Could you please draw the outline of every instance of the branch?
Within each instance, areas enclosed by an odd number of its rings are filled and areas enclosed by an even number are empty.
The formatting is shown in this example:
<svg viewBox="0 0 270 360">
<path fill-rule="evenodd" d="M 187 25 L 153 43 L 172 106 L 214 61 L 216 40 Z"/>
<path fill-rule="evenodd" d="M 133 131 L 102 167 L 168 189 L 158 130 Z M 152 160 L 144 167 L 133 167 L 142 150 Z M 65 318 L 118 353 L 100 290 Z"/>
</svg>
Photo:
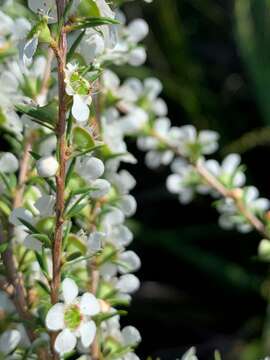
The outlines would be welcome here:
<svg viewBox="0 0 270 360">
<path fill-rule="evenodd" d="M 33 143 L 35 139 L 35 134 L 31 133 L 26 140 L 25 147 L 24 145 L 23 155 L 20 162 L 20 170 L 18 179 L 18 183 L 13 202 L 13 208 L 17 208 L 21 206 L 22 204 L 25 185 L 27 179 L 27 175 L 29 166 L 29 161 L 31 156 L 30 153 Z"/>
<path fill-rule="evenodd" d="M 54 52 L 52 48 L 49 48 L 48 53 L 48 55 L 45 69 L 42 82 L 41 87 L 39 94 L 37 98 L 41 100 L 42 103 L 47 97 L 48 92 L 49 88 L 49 85 L 51 73 L 51 69 L 52 63 L 54 56 Z"/>
<path fill-rule="evenodd" d="M 1 288 L 5 289 L 6 292 L 11 292 L 10 295 L 12 295 L 12 300 L 21 319 L 29 324 L 29 326 L 26 326 L 26 331 L 29 338 L 31 342 L 35 341 L 38 337 L 34 331 L 36 322 L 34 317 L 28 309 L 28 305 L 26 299 L 25 288 L 23 278 L 21 273 L 17 271 L 17 267 L 16 260 L 13 254 L 11 243 L 10 240 L 8 247 L 6 251 L 2 253 L 2 260 L 5 267 L 6 272 L 6 276 L 8 280 L 9 284 L 1 282 Z M 50 359 L 46 350 L 44 349 L 38 349 L 38 358 L 42 360 L 46 360 Z M 2 224 L 0 224 L 0 244 L 2 244 L 6 241 Z"/>
<path fill-rule="evenodd" d="M 64 72 L 66 64 L 67 44 L 66 34 L 61 30 L 59 39 L 58 52 L 56 55 L 58 63 L 58 86 L 59 108 L 58 122 L 56 131 L 59 154 L 59 172 L 56 178 L 57 189 L 56 194 L 56 223 L 53 247 L 53 270 L 52 291 L 51 298 L 54 305 L 58 300 L 58 296 L 61 279 L 61 264 L 62 242 L 62 234 L 64 219 L 64 202 L 65 180 L 67 156 L 66 155 L 66 140 L 65 136 L 66 124 L 66 115 L 65 92 L 65 74 Z M 64 12 L 65 4 L 65 0 L 58 0 L 57 2 L 58 18 L 59 22 Z"/>
<path fill-rule="evenodd" d="M 182 155 L 180 151 L 174 146 L 168 143 L 165 139 L 155 132 L 154 131 L 150 134 L 161 142 L 178 156 L 186 159 L 194 168 L 198 173 L 206 182 L 210 187 L 218 192 L 222 197 L 227 198 L 231 198 L 234 202 L 238 210 L 246 219 L 252 226 L 252 227 L 264 237 L 270 239 L 270 235 L 262 221 L 247 208 L 244 203 L 242 197 L 241 189 L 237 188 L 233 189 L 228 189 L 205 167 L 201 161 L 197 161 L 195 165 L 186 157 Z"/>
</svg>

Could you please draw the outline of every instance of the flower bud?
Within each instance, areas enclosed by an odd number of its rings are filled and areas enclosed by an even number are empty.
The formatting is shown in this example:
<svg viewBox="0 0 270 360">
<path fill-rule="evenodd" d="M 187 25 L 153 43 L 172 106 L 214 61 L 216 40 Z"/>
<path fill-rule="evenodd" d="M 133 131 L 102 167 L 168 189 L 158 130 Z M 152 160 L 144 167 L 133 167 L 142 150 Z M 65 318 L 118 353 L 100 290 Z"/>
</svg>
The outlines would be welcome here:
<svg viewBox="0 0 270 360">
<path fill-rule="evenodd" d="M 258 248 L 258 252 L 259 256 L 263 259 L 270 259 L 270 241 L 266 239 L 262 239 L 260 243 Z"/>
<path fill-rule="evenodd" d="M 55 176 L 57 172 L 59 165 L 55 157 L 51 156 L 45 156 L 38 160 L 36 164 L 38 175 L 45 178 Z"/>
</svg>

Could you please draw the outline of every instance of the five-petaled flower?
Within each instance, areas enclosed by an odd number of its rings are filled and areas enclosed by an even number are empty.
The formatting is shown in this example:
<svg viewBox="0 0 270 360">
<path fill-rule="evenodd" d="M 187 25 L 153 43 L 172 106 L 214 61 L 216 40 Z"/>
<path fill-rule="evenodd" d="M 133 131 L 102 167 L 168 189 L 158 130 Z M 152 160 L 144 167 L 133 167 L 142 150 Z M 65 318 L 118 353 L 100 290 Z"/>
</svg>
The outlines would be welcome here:
<svg viewBox="0 0 270 360">
<path fill-rule="evenodd" d="M 52 331 L 60 331 L 56 338 L 54 346 L 56 351 L 60 354 L 70 353 L 76 346 L 78 338 L 84 347 L 89 347 L 93 341 L 96 333 L 96 327 L 95 323 L 91 318 L 92 316 L 97 315 L 100 311 L 100 306 L 98 301 L 94 295 L 88 292 L 84 293 L 82 296 L 78 296 L 79 291 L 77 286 L 73 279 L 67 278 L 62 282 L 62 288 L 64 303 L 60 302 L 52 306 L 46 317 L 46 327 Z"/>
</svg>

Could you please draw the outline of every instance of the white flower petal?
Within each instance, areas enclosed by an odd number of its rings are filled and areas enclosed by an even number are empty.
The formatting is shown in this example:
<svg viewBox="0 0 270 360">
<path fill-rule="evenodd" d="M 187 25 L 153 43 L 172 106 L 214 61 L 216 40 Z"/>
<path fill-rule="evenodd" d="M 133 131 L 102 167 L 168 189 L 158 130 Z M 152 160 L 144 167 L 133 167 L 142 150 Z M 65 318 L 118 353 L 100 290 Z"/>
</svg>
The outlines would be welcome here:
<svg viewBox="0 0 270 360">
<path fill-rule="evenodd" d="M 137 209 L 137 204 L 135 198 L 131 195 L 124 195 L 121 199 L 119 203 L 119 206 L 120 208 L 127 217 L 134 215 Z"/>
<path fill-rule="evenodd" d="M 76 169 L 79 175 L 83 177 L 87 180 L 89 181 L 93 181 L 99 178 L 104 172 L 105 167 L 103 163 L 100 159 L 93 157 L 88 156 L 83 158 L 76 164 Z"/>
<path fill-rule="evenodd" d="M 47 314 L 45 322 L 46 324 L 46 326 L 49 330 L 56 331 L 63 329 L 65 325 L 64 322 L 64 304 L 60 303 L 58 303 L 52 306 Z"/>
<path fill-rule="evenodd" d="M 13 210 L 9 216 L 9 222 L 14 225 L 17 226 L 23 225 L 19 219 L 25 220 L 31 224 L 33 220 L 33 216 L 31 212 L 28 210 L 24 208 L 17 208 Z"/>
<path fill-rule="evenodd" d="M 0 171 L 4 173 L 12 173 L 17 171 L 19 166 L 19 163 L 17 159 L 12 153 L 7 152 L 0 155 Z"/>
<path fill-rule="evenodd" d="M 135 275 L 131 274 L 126 274 L 121 276 L 120 276 L 116 285 L 117 289 L 122 292 L 127 293 L 132 293 L 138 290 L 140 285 L 140 281 L 139 280 Z"/>
<path fill-rule="evenodd" d="M 98 301 L 94 295 L 88 292 L 83 294 L 80 300 L 80 309 L 83 314 L 86 315 L 92 316 L 98 314 L 100 311 L 100 306 Z"/>
<path fill-rule="evenodd" d="M 6 355 L 15 350 L 21 339 L 21 335 L 19 331 L 14 329 L 15 330 L 10 330 L 6 331 L 1 335 L 0 340 L 0 353 L 3 353 L 1 354 Z"/>
<path fill-rule="evenodd" d="M 88 95 L 87 97 L 76 94 L 73 97 L 72 114 L 78 123 L 85 123 L 88 119 L 90 115 L 90 110 L 88 105 L 90 104 L 89 99 L 91 99 Z"/>
<path fill-rule="evenodd" d="M 147 35 L 149 31 L 149 27 L 145 20 L 138 18 L 129 23 L 128 27 L 127 29 L 129 34 L 130 40 L 136 43 L 137 43 L 143 40 Z"/>
<path fill-rule="evenodd" d="M 119 268 L 120 273 L 123 274 L 130 272 L 133 272 L 139 269 L 141 265 L 141 263 L 140 259 L 136 253 L 132 251 L 127 251 L 120 254 L 119 257 L 120 262 L 124 264 L 122 265 L 120 265 Z"/>
<path fill-rule="evenodd" d="M 107 180 L 103 179 L 96 179 L 92 184 L 93 188 L 95 188 L 95 190 L 91 192 L 90 196 L 92 197 L 90 198 L 96 199 L 100 198 L 108 194 L 109 190 L 110 192 L 111 185 Z"/>
<path fill-rule="evenodd" d="M 78 295 L 79 291 L 78 287 L 74 280 L 70 279 L 71 278 L 66 278 L 62 283 L 62 285 L 63 297 L 66 304 L 70 304 L 75 300 Z"/>
<path fill-rule="evenodd" d="M 145 48 L 141 47 L 138 47 L 130 51 L 128 63 L 132 66 L 136 66 L 135 67 L 142 65 L 146 60 L 147 56 Z"/>
<path fill-rule="evenodd" d="M 25 247 L 31 250 L 38 252 L 40 255 L 42 251 L 42 242 L 38 240 L 33 236 L 35 235 L 29 235 L 24 239 L 24 243 Z"/>
<path fill-rule="evenodd" d="M 27 41 L 24 47 L 24 56 L 29 60 L 31 60 L 35 53 L 37 49 L 38 43 L 38 38 L 39 37 L 35 36 L 28 41 Z"/>
<path fill-rule="evenodd" d="M 57 337 L 54 345 L 55 349 L 59 354 L 63 354 L 71 352 L 75 347 L 77 342 L 76 336 L 68 329 L 65 329 L 59 333 Z"/>
<path fill-rule="evenodd" d="M 44 217 L 52 215 L 53 213 L 54 208 L 55 204 L 55 197 L 51 195 L 42 195 L 35 203 L 34 205 L 35 207 L 39 212 L 41 217 Z"/>
<path fill-rule="evenodd" d="M 41 157 L 36 163 L 36 165 L 37 171 L 40 177 L 44 177 L 45 178 L 55 176 L 58 170 L 59 166 L 58 162 L 54 156 L 43 156 L 45 157 Z"/>
<path fill-rule="evenodd" d="M 230 154 L 223 160 L 222 164 L 222 168 L 224 172 L 231 175 L 235 172 L 237 168 L 240 164 L 241 163 L 241 159 L 240 155 L 236 154 Z"/>
<path fill-rule="evenodd" d="M 134 346 L 141 342 L 141 336 L 139 332 L 135 327 L 131 326 L 127 326 L 123 328 L 122 331 L 123 342 L 125 346 Z"/>
<path fill-rule="evenodd" d="M 168 177 L 166 182 L 167 188 L 170 192 L 176 194 L 180 192 L 183 188 L 182 183 L 182 178 L 180 175 L 176 174 L 173 174 Z"/>
<path fill-rule="evenodd" d="M 94 322 L 92 320 L 81 325 L 79 330 L 80 330 L 81 339 L 82 345 L 86 348 L 88 348 L 92 343 L 95 337 L 96 331 L 96 326 Z"/>
</svg>

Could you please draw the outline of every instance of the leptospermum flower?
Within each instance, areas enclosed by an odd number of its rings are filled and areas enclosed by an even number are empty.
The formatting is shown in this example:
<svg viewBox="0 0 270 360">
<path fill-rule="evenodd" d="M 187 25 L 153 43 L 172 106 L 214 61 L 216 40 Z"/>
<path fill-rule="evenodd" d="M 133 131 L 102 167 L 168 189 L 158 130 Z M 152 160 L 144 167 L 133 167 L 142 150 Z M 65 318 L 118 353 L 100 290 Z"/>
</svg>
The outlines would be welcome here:
<svg viewBox="0 0 270 360">
<path fill-rule="evenodd" d="M 64 303 L 58 303 L 52 306 L 52 307 L 47 314 L 46 319 L 46 327 L 51 331 L 60 331 L 55 340 L 55 350 L 62 355 L 71 352 L 76 346 L 78 338 L 84 347 L 89 347 L 93 341 L 96 331 L 96 327 L 95 323 L 91 318 L 92 316 L 97 315 L 100 311 L 100 306 L 98 301 L 93 294 L 86 292 L 82 296 L 78 296 L 79 292 L 77 285 L 72 279 L 67 278 L 62 282 L 62 287 Z"/>
<path fill-rule="evenodd" d="M 12 153 L 7 152 L 5 153 L 0 154 L 0 172 L 7 173 L 12 173 L 17 171 L 18 169 L 19 163 L 17 159 Z"/>
<path fill-rule="evenodd" d="M 73 103 L 71 111 L 73 116 L 78 123 L 85 123 L 88 119 L 90 115 L 90 111 L 89 106 L 92 102 L 92 98 L 90 94 L 91 87 L 89 83 L 86 79 L 81 76 L 78 70 L 78 66 L 68 63 L 65 72 L 66 93 L 73 98 Z"/>
<path fill-rule="evenodd" d="M 45 178 L 55 176 L 57 172 L 59 165 L 55 157 L 53 156 L 45 156 L 38 160 L 36 164 L 38 175 Z"/>
</svg>

